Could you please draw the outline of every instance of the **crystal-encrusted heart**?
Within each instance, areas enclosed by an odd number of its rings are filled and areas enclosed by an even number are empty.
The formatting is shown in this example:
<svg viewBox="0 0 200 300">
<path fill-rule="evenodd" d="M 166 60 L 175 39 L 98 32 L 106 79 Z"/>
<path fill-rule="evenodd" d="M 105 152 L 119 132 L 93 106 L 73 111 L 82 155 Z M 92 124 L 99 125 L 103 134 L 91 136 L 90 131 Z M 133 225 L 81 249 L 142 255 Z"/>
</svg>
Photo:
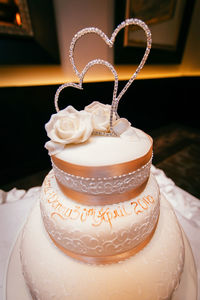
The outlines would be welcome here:
<svg viewBox="0 0 200 300">
<path fill-rule="evenodd" d="M 74 70 L 79 79 L 79 84 L 71 83 L 67 83 L 60 86 L 56 93 L 55 98 L 55 106 L 57 111 L 59 111 L 58 104 L 58 98 L 61 91 L 66 87 L 72 87 L 82 89 L 82 85 L 83 79 L 85 75 L 89 68 L 95 65 L 100 64 L 104 65 L 110 69 L 113 74 L 115 78 L 112 103 L 111 105 L 110 122 L 110 133 L 114 135 L 113 128 L 113 115 L 117 113 L 118 104 L 120 100 L 129 87 L 133 82 L 144 65 L 150 52 L 152 40 L 151 37 L 151 33 L 147 25 L 142 21 L 138 19 L 127 19 L 119 25 L 117 27 L 112 34 L 110 40 L 107 35 L 99 29 L 94 27 L 91 27 L 80 30 L 73 38 L 70 46 L 69 57 Z M 145 52 L 143 57 L 138 67 L 124 87 L 121 92 L 117 96 L 118 88 L 118 76 L 116 71 L 112 65 L 108 62 L 104 60 L 98 59 L 93 60 L 88 63 L 84 68 L 81 73 L 77 69 L 74 60 L 74 51 L 76 43 L 78 39 L 85 35 L 90 33 L 94 33 L 100 36 L 105 42 L 109 47 L 113 47 L 118 32 L 126 26 L 130 26 L 131 25 L 136 25 L 142 28 L 145 32 L 147 39 L 147 44 Z"/>
<path fill-rule="evenodd" d="M 85 67 L 81 73 L 79 77 L 79 82 L 78 84 L 74 83 L 66 83 L 62 85 L 57 89 L 54 100 L 55 102 L 55 107 L 57 112 L 59 111 L 58 102 L 59 95 L 60 93 L 64 88 L 71 87 L 82 90 L 83 88 L 82 86 L 84 77 L 87 72 L 89 69 L 90 68 L 95 65 L 103 65 L 109 68 L 113 74 L 114 76 L 114 81 L 113 96 L 111 108 L 110 119 L 110 123 L 111 135 L 112 133 L 112 123 L 114 111 L 113 109 L 114 107 L 116 97 L 118 85 L 118 77 L 117 73 L 115 69 L 109 62 L 100 59 L 96 59 L 94 60 L 89 62 Z M 116 115 L 117 117 L 117 112 Z"/>
<path fill-rule="evenodd" d="M 76 67 L 73 56 L 76 43 L 82 36 L 90 33 L 94 33 L 100 36 L 105 42 L 109 47 L 113 47 L 115 40 L 115 39 L 117 35 L 120 30 L 127 26 L 134 25 L 136 25 L 142 28 L 145 32 L 147 39 L 147 44 L 145 52 L 143 57 L 139 65 L 134 73 L 130 79 L 117 97 L 116 100 L 118 103 L 121 98 L 128 88 L 132 83 L 140 71 L 143 67 L 146 61 L 150 51 L 151 47 L 152 40 L 151 37 L 151 32 L 147 25 L 142 21 L 138 19 L 127 19 L 119 25 L 117 27 L 112 34 L 111 38 L 109 39 L 107 35 L 99 29 L 94 27 L 91 27 L 80 30 L 73 38 L 70 47 L 69 57 L 74 70 L 76 74 L 79 78 L 81 77 L 81 73 L 79 73 Z"/>
</svg>

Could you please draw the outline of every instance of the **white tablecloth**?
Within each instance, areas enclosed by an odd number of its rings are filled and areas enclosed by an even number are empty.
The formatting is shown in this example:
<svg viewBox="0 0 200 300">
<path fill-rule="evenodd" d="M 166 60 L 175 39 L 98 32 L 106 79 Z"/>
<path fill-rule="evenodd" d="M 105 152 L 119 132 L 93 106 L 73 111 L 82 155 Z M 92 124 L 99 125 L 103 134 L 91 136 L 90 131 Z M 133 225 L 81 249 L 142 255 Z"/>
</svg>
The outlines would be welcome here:
<svg viewBox="0 0 200 300">
<path fill-rule="evenodd" d="M 13 189 L 7 193 L 1 190 L 0 191 L 0 265 L 0 300 L 3 300 L 3 284 L 5 277 L 6 268 L 8 261 L 9 255 L 17 237 L 17 235 L 23 224 L 31 208 L 39 196 L 40 191 L 40 187 L 34 187 L 27 191 L 14 189 Z M 190 242 L 196 263 L 198 274 L 198 288 L 199 286 L 198 300 L 200 300 L 200 202 L 199 200 L 183 190 L 177 187 L 171 179 L 167 178 L 164 172 L 152 166 L 152 171 L 156 178 L 160 187 L 161 191 L 172 205 L 181 224 Z"/>
</svg>

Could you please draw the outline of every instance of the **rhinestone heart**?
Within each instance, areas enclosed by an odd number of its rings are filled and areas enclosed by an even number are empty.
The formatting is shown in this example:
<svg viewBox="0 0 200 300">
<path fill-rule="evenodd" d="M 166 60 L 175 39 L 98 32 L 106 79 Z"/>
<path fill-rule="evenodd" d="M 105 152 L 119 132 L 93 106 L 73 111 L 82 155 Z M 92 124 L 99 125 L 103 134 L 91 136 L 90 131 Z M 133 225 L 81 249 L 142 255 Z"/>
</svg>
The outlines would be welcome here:
<svg viewBox="0 0 200 300">
<path fill-rule="evenodd" d="M 138 19 L 127 19 L 117 26 L 117 27 L 112 34 L 111 38 L 109 39 L 106 34 L 99 29 L 95 27 L 91 27 L 80 30 L 73 38 L 70 46 L 69 55 L 70 61 L 72 65 L 74 71 L 79 79 L 79 84 L 71 83 L 66 83 L 60 86 L 57 91 L 55 95 L 55 103 L 56 111 L 59 111 L 58 102 L 59 95 L 62 90 L 67 87 L 72 87 L 82 89 L 82 85 L 84 77 L 89 68 L 95 65 L 101 64 L 109 68 L 113 74 L 115 79 L 114 82 L 113 97 L 111 106 L 110 119 L 110 130 L 109 135 L 116 135 L 113 131 L 113 119 L 114 113 L 118 118 L 117 110 L 119 101 L 130 86 L 133 82 L 143 67 L 148 57 L 151 47 L 152 41 L 151 37 L 151 33 L 147 25 L 142 21 Z M 142 28 L 146 34 L 147 42 L 146 50 L 140 63 L 136 70 L 131 77 L 119 94 L 117 96 L 118 88 L 118 76 L 116 71 L 114 67 L 108 62 L 104 60 L 98 59 L 93 60 L 88 63 L 84 68 L 81 73 L 77 69 L 74 60 L 74 53 L 76 42 L 83 36 L 87 34 L 94 33 L 100 36 L 105 42 L 109 47 L 113 47 L 116 37 L 119 31 L 125 27 L 131 25 L 136 25 Z M 102 134 L 107 135 L 109 133 L 95 132 L 97 134 Z"/>
</svg>

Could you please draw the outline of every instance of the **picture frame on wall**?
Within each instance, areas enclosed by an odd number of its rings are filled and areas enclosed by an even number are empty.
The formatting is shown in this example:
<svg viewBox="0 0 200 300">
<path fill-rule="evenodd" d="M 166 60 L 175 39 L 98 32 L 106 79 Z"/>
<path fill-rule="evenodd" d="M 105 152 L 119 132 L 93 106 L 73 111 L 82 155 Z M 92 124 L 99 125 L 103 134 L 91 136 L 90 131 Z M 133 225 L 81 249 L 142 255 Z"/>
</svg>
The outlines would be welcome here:
<svg viewBox="0 0 200 300">
<path fill-rule="evenodd" d="M 196 0 L 151 0 L 147 1 L 141 0 L 115 0 L 115 26 L 120 23 L 125 19 L 132 18 L 137 18 L 142 20 L 149 26 L 152 33 L 152 45 L 151 54 L 148 59 L 147 63 L 152 64 L 177 64 L 181 63 L 182 58 L 190 24 L 195 1 Z M 119 33 L 115 43 L 114 56 L 114 60 L 115 64 L 133 64 L 138 63 L 138 57 L 141 58 L 144 52 L 144 48 L 146 47 L 146 38 L 143 30 L 136 26 L 127 26 L 123 31 Z"/>
<path fill-rule="evenodd" d="M 14 65 L 39 64 L 37 65 L 46 64 L 60 64 L 59 51 L 57 37 L 55 20 L 53 3 L 52 0 L 0 0 L 0 47 L 1 51 L 0 60 L 0 65 Z"/>
<path fill-rule="evenodd" d="M 4 35 L 11 36 L 33 36 L 33 31 L 28 5 L 26 0 L 19 0 L 17 1 L 13 0 L 0 0 L 0 36 Z"/>
</svg>

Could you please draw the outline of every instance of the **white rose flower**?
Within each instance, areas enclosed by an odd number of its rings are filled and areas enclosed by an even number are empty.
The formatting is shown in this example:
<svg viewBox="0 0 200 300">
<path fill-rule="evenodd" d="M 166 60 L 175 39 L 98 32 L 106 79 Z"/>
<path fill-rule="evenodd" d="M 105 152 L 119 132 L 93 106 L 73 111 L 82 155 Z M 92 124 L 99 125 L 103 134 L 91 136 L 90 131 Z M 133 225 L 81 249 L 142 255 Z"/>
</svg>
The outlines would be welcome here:
<svg viewBox="0 0 200 300">
<path fill-rule="evenodd" d="M 70 106 L 60 111 L 56 114 L 52 115 L 49 121 L 45 126 L 46 131 L 48 136 L 52 141 L 46 143 L 45 147 L 52 153 L 56 151 L 57 153 L 61 148 L 62 150 L 64 145 L 72 143 L 81 143 L 87 140 L 91 136 L 93 129 L 92 125 L 91 114 L 83 110 L 82 111 L 78 111 L 71 106 Z"/>
<path fill-rule="evenodd" d="M 86 111 L 92 114 L 92 121 L 93 127 L 95 131 L 107 131 L 109 130 L 110 122 L 110 117 L 111 105 L 109 105 L 103 104 L 97 101 L 95 101 L 89 105 L 85 107 L 85 111 Z M 115 120 L 116 118 L 114 117 L 113 119 Z"/>
</svg>

